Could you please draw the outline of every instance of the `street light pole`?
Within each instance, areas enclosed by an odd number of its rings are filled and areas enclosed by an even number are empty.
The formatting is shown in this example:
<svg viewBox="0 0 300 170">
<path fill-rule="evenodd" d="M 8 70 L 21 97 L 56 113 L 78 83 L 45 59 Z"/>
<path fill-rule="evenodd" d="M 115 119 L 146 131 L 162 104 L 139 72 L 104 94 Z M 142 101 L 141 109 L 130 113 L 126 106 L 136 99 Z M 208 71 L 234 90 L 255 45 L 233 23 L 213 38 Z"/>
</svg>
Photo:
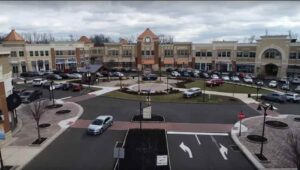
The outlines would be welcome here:
<svg viewBox="0 0 300 170">
<path fill-rule="evenodd" d="M 264 142 L 263 138 L 264 140 L 265 130 L 265 122 L 267 114 L 267 112 L 268 108 L 269 110 L 273 110 L 273 105 L 258 104 L 260 105 L 258 106 L 257 110 L 262 110 L 262 108 L 264 109 L 263 124 L 262 135 L 261 144 L 260 153 L 256 154 L 255 155 L 261 160 L 267 160 L 267 159 L 263 154 L 263 146 Z"/>
<path fill-rule="evenodd" d="M 168 80 L 169 76 L 167 74 L 167 94 L 169 91 L 168 84 Z"/>
</svg>

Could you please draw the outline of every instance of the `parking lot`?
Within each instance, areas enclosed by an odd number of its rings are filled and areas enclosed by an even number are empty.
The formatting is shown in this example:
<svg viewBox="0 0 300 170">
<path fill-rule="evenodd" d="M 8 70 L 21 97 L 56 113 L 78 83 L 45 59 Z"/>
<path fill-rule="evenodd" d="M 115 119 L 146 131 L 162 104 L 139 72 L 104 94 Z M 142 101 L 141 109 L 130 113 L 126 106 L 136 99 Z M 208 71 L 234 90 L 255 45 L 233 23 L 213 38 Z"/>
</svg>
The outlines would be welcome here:
<svg viewBox="0 0 300 170">
<path fill-rule="evenodd" d="M 227 170 L 237 169 L 250 170 L 255 169 L 254 167 L 247 159 L 239 150 L 235 151 L 230 147 L 235 145 L 231 138 L 226 133 L 222 134 L 204 134 L 190 133 L 182 134 L 175 132 L 168 132 L 167 139 L 168 137 L 169 152 L 171 161 L 171 166 L 173 170 L 192 169 L 197 169 L 214 170 L 218 169 Z"/>
</svg>

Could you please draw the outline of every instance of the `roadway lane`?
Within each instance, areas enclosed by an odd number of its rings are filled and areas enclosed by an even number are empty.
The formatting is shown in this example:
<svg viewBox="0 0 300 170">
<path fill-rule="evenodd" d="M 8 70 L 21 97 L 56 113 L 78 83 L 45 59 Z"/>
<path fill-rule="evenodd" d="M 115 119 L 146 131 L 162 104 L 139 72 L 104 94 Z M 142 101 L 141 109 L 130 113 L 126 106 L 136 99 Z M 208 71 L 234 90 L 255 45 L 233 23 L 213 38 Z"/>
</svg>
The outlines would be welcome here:
<svg viewBox="0 0 300 170">
<path fill-rule="evenodd" d="M 230 124 L 234 124 L 237 120 L 237 115 L 241 110 L 245 113 L 246 117 L 260 115 L 259 113 L 241 102 L 239 102 L 232 104 L 231 103 L 225 104 L 190 104 L 168 103 L 152 103 L 152 114 L 159 114 L 164 116 L 166 122 L 196 123 L 209 123 Z M 138 101 L 115 99 L 112 98 L 99 96 L 94 98 L 84 101 L 78 103 L 84 108 L 84 113 L 80 119 L 85 119 L 92 120 L 100 114 L 109 114 L 113 115 L 115 120 L 120 121 L 131 121 L 133 116 L 139 113 L 139 105 Z"/>
<path fill-rule="evenodd" d="M 275 107 L 278 108 L 277 112 L 279 112 L 281 114 L 289 114 L 300 115 L 300 103 L 288 103 L 288 102 L 284 104 L 276 103 L 271 103 L 274 104 Z M 270 103 L 269 101 L 268 103 Z"/>
<path fill-rule="evenodd" d="M 222 136 L 200 135 L 196 135 L 192 134 L 190 135 L 168 134 L 168 140 L 170 159 L 172 170 L 179 170 L 183 169 L 196 170 L 202 169 L 209 170 L 229 170 L 236 169 L 251 170 L 255 168 L 241 152 L 233 151 L 230 147 L 230 145 L 234 145 L 234 143 L 229 136 Z M 188 147 L 190 148 L 192 155 L 192 159 L 189 155 L 188 152 L 184 152 L 180 145 L 182 142 Z M 224 158 L 219 150 L 222 144 L 228 151 Z"/>
<path fill-rule="evenodd" d="M 99 136 L 90 136 L 86 135 L 85 130 L 87 129 L 79 129 L 69 128 L 35 158 L 23 169 L 26 170 L 52 170 L 56 169 L 71 170 L 89 170 L 102 169 L 104 170 L 109 169 L 113 169 L 115 163 L 115 159 L 113 157 L 113 149 L 116 141 L 123 141 L 125 137 L 126 131 L 115 131 L 109 130 L 105 132 Z"/>
</svg>

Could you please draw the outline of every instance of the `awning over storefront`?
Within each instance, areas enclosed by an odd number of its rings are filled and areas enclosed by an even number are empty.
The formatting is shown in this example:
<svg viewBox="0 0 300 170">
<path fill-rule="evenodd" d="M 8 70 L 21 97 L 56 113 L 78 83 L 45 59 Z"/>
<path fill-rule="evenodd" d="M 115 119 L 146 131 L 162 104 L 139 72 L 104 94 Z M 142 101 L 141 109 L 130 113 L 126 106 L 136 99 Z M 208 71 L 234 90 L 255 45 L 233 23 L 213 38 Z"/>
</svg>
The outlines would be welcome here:
<svg viewBox="0 0 300 170">
<path fill-rule="evenodd" d="M 154 59 L 150 59 L 152 60 L 142 60 L 142 64 L 154 64 L 154 62 L 155 64 Z"/>
<path fill-rule="evenodd" d="M 65 64 L 65 59 L 56 59 L 56 64 Z"/>
<path fill-rule="evenodd" d="M 85 72 L 95 73 L 102 68 L 103 68 L 103 65 L 101 64 L 91 64 L 93 65 L 89 65 L 85 67 L 79 69 L 79 73 L 80 72 L 86 73 Z"/>
</svg>

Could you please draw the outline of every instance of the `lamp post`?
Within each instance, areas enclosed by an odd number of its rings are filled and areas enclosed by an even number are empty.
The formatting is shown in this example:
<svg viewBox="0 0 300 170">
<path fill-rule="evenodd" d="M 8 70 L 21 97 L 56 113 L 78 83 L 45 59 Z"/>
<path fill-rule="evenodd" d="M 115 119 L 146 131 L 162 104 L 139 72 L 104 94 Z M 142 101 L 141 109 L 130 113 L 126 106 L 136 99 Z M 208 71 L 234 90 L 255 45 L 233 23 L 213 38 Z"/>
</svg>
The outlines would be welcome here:
<svg viewBox="0 0 300 170">
<path fill-rule="evenodd" d="M 265 122 L 267 114 L 267 110 L 274 110 L 273 107 L 273 105 L 268 104 L 268 105 L 264 103 L 260 103 L 258 106 L 257 110 L 261 111 L 263 107 L 263 111 L 264 109 L 263 124 L 262 135 L 261 144 L 260 153 L 256 153 L 255 155 L 261 160 L 267 160 L 267 159 L 263 154 L 263 146 L 264 142 L 263 140 L 265 132 Z"/>
<path fill-rule="evenodd" d="M 52 80 L 50 84 L 49 90 L 50 90 L 52 95 L 53 107 L 55 104 L 54 95 L 54 91 L 55 87 L 53 85 L 54 81 Z"/>
<path fill-rule="evenodd" d="M 167 75 L 167 94 L 169 92 L 168 83 L 169 75 Z"/>
<path fill-rule="evenodd" d="M 89 72 L 87 72 L 86 75 L 88 79 L 89 83 L 89 88 L 90 90 L 91 78 L 91 73 Z"/>
<path fill-rule="evenodd" d="M 257 94 L 256 99 L 258 102 L 258 93 L 261 88 L 261 86 L 259 85 L 257 85 L 256 90 L 257 90 Z"/>
</svg>

